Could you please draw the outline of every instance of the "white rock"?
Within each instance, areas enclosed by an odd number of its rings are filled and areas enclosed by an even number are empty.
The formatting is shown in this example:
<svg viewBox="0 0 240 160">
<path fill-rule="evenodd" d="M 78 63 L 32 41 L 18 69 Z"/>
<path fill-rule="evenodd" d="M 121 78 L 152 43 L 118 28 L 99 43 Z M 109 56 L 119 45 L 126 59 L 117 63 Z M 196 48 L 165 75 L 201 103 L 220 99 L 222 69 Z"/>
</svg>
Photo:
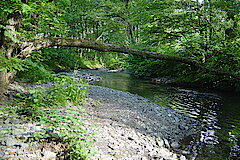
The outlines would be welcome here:
<svg viewBox="0 0 240 160">
<path fill-rule="evenodd" d="M 160 138 L 157 138 L 156 141 L 157 145 L 161 147 L 164 146 L 164 140 Z"/>
<path fill-rule="evenodd" d="M 170 145 L 167 139 L 164 139 L 164 143 L 167 148 L 170 148 Z"/>
<path fill-rule="evenodd" d="M 186 160 L 186 157 L 182 155 L 181 154 L 180 160 Z"/>
<path fill-rule="evenodd" d="M 177 149 L 180 148 L 180 144 L 179 146 L 178 142 L 173 142 L 172 141 L 171 146 L 173 149 Z"/>
<path fill-rule="evenodd" d="M 43 158 L 47 160 L 51 160 L 49 159 L 53 160 L 56 159 L 56 153 L 49 151 L 45 151 L 44 154 Z"/>
</svg>

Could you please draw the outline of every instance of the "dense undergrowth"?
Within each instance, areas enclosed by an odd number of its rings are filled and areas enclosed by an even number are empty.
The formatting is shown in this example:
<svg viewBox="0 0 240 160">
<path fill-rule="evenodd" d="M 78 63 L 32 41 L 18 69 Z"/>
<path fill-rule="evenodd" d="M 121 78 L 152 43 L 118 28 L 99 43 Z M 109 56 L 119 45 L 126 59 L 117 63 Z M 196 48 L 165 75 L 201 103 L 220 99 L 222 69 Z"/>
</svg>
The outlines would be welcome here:
<svg viewBox="0 0 240 160">
<path fill-rule="evenodd" d="M 72 78 L 63 74 L 55 75 L 50 75 L 49 73 L 40 75 L 39 80 L 37 81 L 44 80 L 45 83 L 47 80 L 52 82 L 37 85 L 28 91 L 28 93 L 18 94 L 18 98 L 15 99 L 12 104 L 4 109 L 3 112 L 7 113 L 11 113 L 11 115 L 24 115 L 30 120 L 34 121 L 39 122 L 38 126 L 42 126 L 43 129 L 37 133 L 35 133 L 35 136 L 39 141 L 44 142 L 55 141 L 66 145 L 65 154 L 65 159 L 86 159 L 93 156 L 93 152 L 91 142 L 93 141 L 92 134 L 89 133 L 85 127 L 83 122 L 81 119 L 81 115 L 85 113 L 80 106 L 84 103 L 87 96 L 88 91 L 85 83 L 78 79 Z M 29 76 L 26 71 L 25 80 Z"/>
<path fill-rule="evenodd" d="M 138 77 L 155 77 L 153 78 L 160 77 L 167 77 L 171 79 L 173 78 L 175 79 L 172 83 L 172 85 L 176 85 L 179 86 L 183 85 L 185 87 L 192 87 L 209 89 L 226 90 L 236 91 L 239 92 L 240 88 L 239 81 L 231 77 L 227 76 L 221 76 L 216 74 L 212 74 L 202 70 L 190 66 L 185 64 L 181 64 L 176 62 L 163 61 L 159 60 L 149 59 L 138 57 L 129 57 L 128 62 L 129 62 L 128 69 L 130 70 L 132 74 Z"/>
<path fill-rule="evenodd" d="M 70 69 L 87 68 L 110 68 L 108 69 L 124 68 L 124 60 L 125 56 L 123 54 L 117 53 L 108 53 L 106 54 L 95 51 L 91 51 L 86 49 L 82 49 L 65 47 L 61 47 L 61 49 L 57 48 L 49 48 L 45 49 L 41 52 L 36 52 L 32 54 L 31 60 L 35 62 L 40 62 L 45 65 L 46 68 L 52 70 Z"/>
</svg>

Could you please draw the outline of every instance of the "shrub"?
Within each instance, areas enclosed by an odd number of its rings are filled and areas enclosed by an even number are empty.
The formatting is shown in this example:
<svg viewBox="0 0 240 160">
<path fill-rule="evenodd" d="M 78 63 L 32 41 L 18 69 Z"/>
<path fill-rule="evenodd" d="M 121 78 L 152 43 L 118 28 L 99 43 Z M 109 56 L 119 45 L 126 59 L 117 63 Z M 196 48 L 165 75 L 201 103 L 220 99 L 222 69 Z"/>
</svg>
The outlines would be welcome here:
<svg viewBox="0 0 240 160">
<path fill-rule="evenodd" d="M 92 155 L 92 149 L 91 142 L 92 140 L 91 135 L 84 126 L 84 124 L 81 119 L 83 112 L 80 107 L 74 106 L 83 104 L 87 95 L 87 89 L 86 84 L 77 79 L 61 74 L 62 75 L 53 76 L 52 81 L 48 86 L 44 88 L 40 87 L 30 90 L 27 94 L 19 96 L 15 103 L 17 107 L 15 112 L 19 114 L 26 115 L 32 120 L 37 120 L 42 125 L 44 129 L 35 135 L 39 139 L 44 140 L 57 141 L 63 143 L 67 145 L 66 152 L 67 158 L 74 159 L 86 159 Z M 76 105 L 71 105 L 70 101 L 71 102 Z"/>
<path fill-rule="evenodd" d="M 43 63 L 33 61 L 32 59 L 26 59 L 23 64 L 24 70 L 17 73 L 17 77 L 20 81 L 21 80 L 28 82 L 46 82 L 50 80 L 52 72 L 45 68 L 47 67 L 42 64 Z"/>
</svg>

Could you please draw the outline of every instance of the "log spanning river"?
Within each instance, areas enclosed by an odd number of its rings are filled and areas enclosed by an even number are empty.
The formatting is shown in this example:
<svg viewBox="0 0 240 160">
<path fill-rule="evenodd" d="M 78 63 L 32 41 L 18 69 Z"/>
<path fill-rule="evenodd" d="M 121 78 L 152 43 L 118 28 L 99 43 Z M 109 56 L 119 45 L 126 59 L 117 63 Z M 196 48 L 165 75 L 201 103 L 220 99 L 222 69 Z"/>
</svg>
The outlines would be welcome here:
<svg viewBox="0 0 240 160">
<path fill-rule="evenodd" d="M 201 128 L 200 134 L 196 135 L 192 141 L 185 146 L 184 150 L 189 150 L 189 159 L 210 159 L 214 160 L 231 159 L 238 159 L 240 156 L 240 96 L 231 93 L 213 92 L 206 92 L 174 87 L 170 87 L 164 84 L 155 84 L 148 80 L 141 80 L 133 77 L 127 73 L 119 72 L 114 73 L 100 72 L 94 72 L 93 74 L 104 78 L 100 81 L 94 83 L 97 85 L 110 88 L 128 92 L 142 96 L 154 101 L 166 107 L 172 108 L 193 118 L 199 121 Z"/>
</svg>

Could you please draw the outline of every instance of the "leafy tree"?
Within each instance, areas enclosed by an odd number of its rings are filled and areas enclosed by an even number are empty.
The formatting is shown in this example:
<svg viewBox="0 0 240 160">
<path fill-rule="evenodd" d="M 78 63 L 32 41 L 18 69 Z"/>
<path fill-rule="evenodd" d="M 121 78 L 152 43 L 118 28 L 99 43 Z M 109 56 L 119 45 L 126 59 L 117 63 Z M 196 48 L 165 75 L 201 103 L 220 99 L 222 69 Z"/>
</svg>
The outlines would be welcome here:
<svg viewBox="0 0 240 160">
<path fill-rule="evenodd" d="M 134 4 L 136 8 L 133 12 L 136 21 L 140 27 L 140 37 L 139 45 L 144 46 L 151 46 L 150 49 L 158 52 L 188 57 L 197 61 L 208 68 L 212 68 L 219 71 L 224 70 L 234 74 L 238 74 L 239 67 L 239 18 L 238 20 L 240 4 L 238 1 L 226 1 L 218 0 L 204 1 L 202 4 L 197 1 L 156 1 L 144 0 Z M 181 69 L 177 72 L 175 72 L 175 68 L 170 66 L 165 62 L 160 61 L 161 64 L 158 73 L 159 76 L 172 76 L 171 73 L 174 72 L 182 81 L 185 76 L 185 80 L 190 81 L 216 83 L 227 80 L 230 81 L 235 81 L 230 76 L 219 76 L 208 74 L 200 68 L 200 70 L 192 69 L 185 65 L 178 65 Z M 142 75 L 152 73 L 154 72 L 148 72 L 155 68 L 149 69 L 149 63 L 156 64 L 155 60 L 150 61 L 143 59 L 140 67 L 138 58 L 135 63 L 131 66 L 136 69 L 137 73 Z M 144 63 L 147 69 L 142 73 L 139 72 L 139 68 L 144 68 Z M 151 76 L 156 76 L 156 70 L 154 75 Z"/>
</svg>

